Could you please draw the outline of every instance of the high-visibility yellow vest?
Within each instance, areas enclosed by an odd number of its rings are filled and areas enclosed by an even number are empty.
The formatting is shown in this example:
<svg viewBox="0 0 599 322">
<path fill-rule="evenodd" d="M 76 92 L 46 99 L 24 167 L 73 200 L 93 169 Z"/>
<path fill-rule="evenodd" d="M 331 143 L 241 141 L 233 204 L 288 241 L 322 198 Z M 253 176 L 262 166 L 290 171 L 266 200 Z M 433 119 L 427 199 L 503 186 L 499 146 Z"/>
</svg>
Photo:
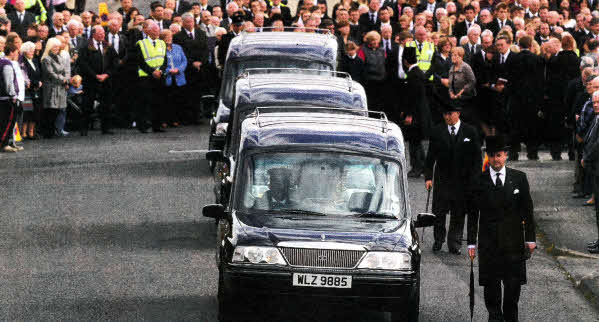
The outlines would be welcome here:
<svg viewBox="0 0 599 322">
<path fill-rule="evenodd" d="M 155 40 L 156 44 L 154 48 L 151 38 L 147 38 L 138 41 L 137 44 L 140 48 L 142 52 L 145 61 L 149 66 L 153 68 L 158 69 L 162 66 L 166 57 L 166 45 L 164 41 L 157 39 Z M 145 77 L 149 75 L 141 69 L 139 69 L 137 74 L 141 77 Z"/>
<path fill-rule="evenodd" d="M 41 0 L 25 0 L 25 9 L 30 11 L 34 10 L 36 5 L 38 5 L 39 9 L 39 14 L 35 16 L 36 20 L 36 23 L 39 24 L 45 22 L 47 19 L 47 11 L 44 6 Z M 31 12 L 34 13 L 35 15 L 35 12 Z"/>
<path fill-rule="evenodd" d="M 417 64 L 420 69 L 425 72 L 430 69 L 433 56 L 435 51 L 435 47 L 433 43 L 426 41 L 422 43 L 422 51 L 419 51 L 416 41 L 412 41 L 406 44 L 407 47 L 412 47 L 416 48 L 417 60 Z M 428 81 L 434 80 L 432 74 Z"/>
</svg>

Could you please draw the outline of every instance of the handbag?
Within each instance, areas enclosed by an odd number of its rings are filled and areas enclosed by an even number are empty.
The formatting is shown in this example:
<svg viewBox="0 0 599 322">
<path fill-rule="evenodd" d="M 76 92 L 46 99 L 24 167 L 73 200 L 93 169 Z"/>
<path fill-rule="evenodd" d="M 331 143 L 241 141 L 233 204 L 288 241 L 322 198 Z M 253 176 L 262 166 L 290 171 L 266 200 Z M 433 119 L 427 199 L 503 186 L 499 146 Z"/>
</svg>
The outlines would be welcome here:
<svg viewBox="0 0 599 322">
<path fill-rule="evenodd" d="M 30 96 L 26 96 L 22 104 L 23 111 L 26 112 L 30 112 L 34 110 L 33 100 Z"/>
</svg>

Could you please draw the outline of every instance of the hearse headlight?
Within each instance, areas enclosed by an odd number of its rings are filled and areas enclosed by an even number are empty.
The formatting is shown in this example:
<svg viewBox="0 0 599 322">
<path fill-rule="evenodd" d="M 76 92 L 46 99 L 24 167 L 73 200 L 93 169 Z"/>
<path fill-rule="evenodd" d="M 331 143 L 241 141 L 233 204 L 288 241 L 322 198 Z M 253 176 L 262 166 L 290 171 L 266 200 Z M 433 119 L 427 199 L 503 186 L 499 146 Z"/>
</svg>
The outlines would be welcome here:
<svg viewBox="0 0 599 322">
<path fill-rule="evenodd" d="M 358 266 L 358 268 L 372 269 L 391 270 L 407 270 L 411 269 L 411 256 L 409 253 L 397 252 L 368 252 L 362 260 Z"/>
<path fill-rule="evenodd" d="M 265 264 L 270 264 L 287 265 L 282 255 L 278 249 L 274 247 L 241 246 L 237 246 L 235 249 L 232 260 L 234 262 L 242 263 Z"/>
</svg>

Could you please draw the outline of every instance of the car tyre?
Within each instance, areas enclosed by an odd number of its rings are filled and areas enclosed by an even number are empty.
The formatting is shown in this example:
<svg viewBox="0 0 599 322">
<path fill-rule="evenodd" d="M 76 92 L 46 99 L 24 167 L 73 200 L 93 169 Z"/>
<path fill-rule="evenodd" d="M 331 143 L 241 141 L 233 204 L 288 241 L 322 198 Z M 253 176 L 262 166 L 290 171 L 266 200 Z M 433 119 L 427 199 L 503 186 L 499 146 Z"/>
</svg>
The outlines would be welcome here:
<svg viewBox="0 0 599 322">
<path fill-rule="evenodd" d="M 412 296 L 405 306 L 405 310 L 399 311 L 391 312 L 391 322 L 417 322 L 419 319 L 420 290 L 420 280 L 419 277 Z"/>
</svg>

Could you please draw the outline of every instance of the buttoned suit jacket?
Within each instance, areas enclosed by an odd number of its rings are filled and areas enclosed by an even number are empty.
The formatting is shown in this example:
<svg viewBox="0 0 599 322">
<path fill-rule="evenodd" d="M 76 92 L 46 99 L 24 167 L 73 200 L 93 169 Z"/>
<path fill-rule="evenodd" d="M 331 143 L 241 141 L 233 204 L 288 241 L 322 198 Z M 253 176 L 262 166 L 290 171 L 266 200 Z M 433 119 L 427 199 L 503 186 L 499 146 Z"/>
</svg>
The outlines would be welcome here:
<svg viewBox="0 0 599 322">
<path fill-rule="evenodd" d="M 32 24 L 36 23 L 35 16 L 31 13 L 27 11 L 24 12 L 23 21 L 21 22 L 18 18 L 17 12 L 14 11 L 7 14 L 8 19 L 11 21 L 11 30 L 15 32 L 23 39 L 27 36 L 27 28 Z"/>
</svg>

